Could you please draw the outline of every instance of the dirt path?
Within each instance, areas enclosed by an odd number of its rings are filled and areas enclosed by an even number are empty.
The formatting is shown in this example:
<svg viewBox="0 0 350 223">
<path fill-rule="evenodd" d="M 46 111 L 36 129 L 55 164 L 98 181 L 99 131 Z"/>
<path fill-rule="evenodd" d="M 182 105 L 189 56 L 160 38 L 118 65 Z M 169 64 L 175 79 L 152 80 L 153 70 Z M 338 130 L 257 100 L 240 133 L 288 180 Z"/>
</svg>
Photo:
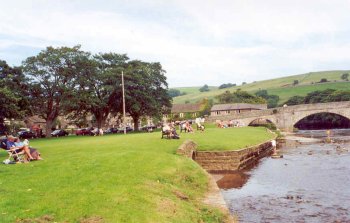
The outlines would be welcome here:
<svg viewBox="0 0 350 223">
<path fill-rule="evenodd" d="M 209 183 L 208 187 L 209 187 L 208 191 L 204 199 L 203 198 L 203 203 L 207 204 L 208 205 L 213 206 L 221 210 L 227 216 L 226 221 L 228 223 L 236 223 L 238 222 L 237 218 L 231 215 L 224 199 L 219 189 L 213 176 L 207 173 L 208 179 L 209 179 Z"/>
</svg>

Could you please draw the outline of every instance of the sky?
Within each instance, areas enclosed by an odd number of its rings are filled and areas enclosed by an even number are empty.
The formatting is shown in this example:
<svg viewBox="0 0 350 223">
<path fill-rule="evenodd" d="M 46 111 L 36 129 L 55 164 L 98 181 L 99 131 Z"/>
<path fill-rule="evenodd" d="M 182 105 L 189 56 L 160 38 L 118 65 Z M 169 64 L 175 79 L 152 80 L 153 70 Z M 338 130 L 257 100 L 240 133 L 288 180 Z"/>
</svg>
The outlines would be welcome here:
<svg viewBox="0 0 350 223">
<path fill-rule="evenodd" d="M 238 84 L 309 72 L 325 70 L 350 70 L 350 0 L 254 0 L 106 0 L 0 0 L 0 59 L 6 61 L 12 66 L 18 66 L 27 57 L 36 55 L 48 46 L 72 46 L 80 44 L 84 50 L 94 53 L 105 52 L 126 53 L 130 58 L 151 62 L 160 62 L 165 70 L 169 87 L 210 85 L 215 86 L 225 83 L 234 83 Z"/>
</svg>

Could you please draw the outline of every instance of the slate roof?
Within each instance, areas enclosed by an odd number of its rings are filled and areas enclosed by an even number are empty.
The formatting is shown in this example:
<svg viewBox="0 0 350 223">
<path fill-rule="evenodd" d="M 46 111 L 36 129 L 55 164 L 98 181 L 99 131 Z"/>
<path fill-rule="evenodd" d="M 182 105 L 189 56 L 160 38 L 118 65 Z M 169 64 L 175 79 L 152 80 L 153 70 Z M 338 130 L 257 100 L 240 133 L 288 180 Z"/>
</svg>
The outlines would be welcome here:
<svg viewBox="0 0 350 223">
<path fill-rule="evenodd" d="M 254 104 L 240 103 L 236 103 L 234 104 L 218 104 L 214 105 L 211 109 L 211 111 L 218 111 L 233 110 L 250 109 L 262 110 L 267 109 L 267 104 Z"/>
<path fill-rule="evenodd" d="M 201 105 L 199 104 L 173 104 L 171 111 L 171 113 L 176 113 L 193 112 L 197 112 L 201 110 Z"/>
</svg>

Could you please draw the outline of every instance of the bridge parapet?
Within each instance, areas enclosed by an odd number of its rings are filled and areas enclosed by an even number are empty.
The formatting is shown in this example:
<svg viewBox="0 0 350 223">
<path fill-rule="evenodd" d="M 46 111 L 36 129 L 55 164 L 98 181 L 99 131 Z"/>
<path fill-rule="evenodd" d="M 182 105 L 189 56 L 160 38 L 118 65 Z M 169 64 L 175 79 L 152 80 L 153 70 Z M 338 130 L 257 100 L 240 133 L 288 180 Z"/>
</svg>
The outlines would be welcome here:
<svg viewBox="0 0 350 223">
<path fill-rule="evenodd" d="M 236 120 L 241 121 L 246 124 L 254 120 L 259 118 L 268 119 L 276 124 L 277 127 L 283 130 L 287 131 L 291 131 L 295 123 L 306 116 L 314 114 L 323 112 L 330 113 L 334 113 L 346 117 L 350 119 L 350 101 L 345 101 L 343 102 L 317 103 L 318 104 L 307 104 L 291 106 L 262 110 L 258 110 L 247 112 L 237 113 L 239 114 L 234 113 L 229 115 L 210 116 L 208 120 L 212 122 L 216 120 L 225 120 L 223 121 L 232 120 Z"/>
<path fill-rule="evenodd" d="M 345 101 L 341 102 L 334 102 L 322 103 L 310 104 L 306 104 L 296 105 L 279 108 L 279 109 L 283 109 L 284 112 L 291 112 L 295 110 L 299 111 L 312 110 L 322 110 L 338 108 L 350 108 L 350 101 Z"/>
</svg>

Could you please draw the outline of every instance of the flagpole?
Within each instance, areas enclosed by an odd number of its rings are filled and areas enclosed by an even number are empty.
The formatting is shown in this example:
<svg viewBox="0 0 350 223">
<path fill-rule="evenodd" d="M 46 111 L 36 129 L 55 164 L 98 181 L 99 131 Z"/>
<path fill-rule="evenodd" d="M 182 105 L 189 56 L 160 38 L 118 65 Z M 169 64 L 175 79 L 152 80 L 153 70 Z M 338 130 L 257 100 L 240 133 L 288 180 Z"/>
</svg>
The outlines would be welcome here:
<svg viewBox="0 0 350 223">
<path fill-rule="evenodd" d="M 122 91 L 123 107 L 123 120 L 124 134 L 126 134 L 126 129 L 125 116 L 125 112 L 126 114 L 125 109 L 125 96 L 124 83 L 124 79 L 123 70 L 122 73 Z"/>
</svg>

